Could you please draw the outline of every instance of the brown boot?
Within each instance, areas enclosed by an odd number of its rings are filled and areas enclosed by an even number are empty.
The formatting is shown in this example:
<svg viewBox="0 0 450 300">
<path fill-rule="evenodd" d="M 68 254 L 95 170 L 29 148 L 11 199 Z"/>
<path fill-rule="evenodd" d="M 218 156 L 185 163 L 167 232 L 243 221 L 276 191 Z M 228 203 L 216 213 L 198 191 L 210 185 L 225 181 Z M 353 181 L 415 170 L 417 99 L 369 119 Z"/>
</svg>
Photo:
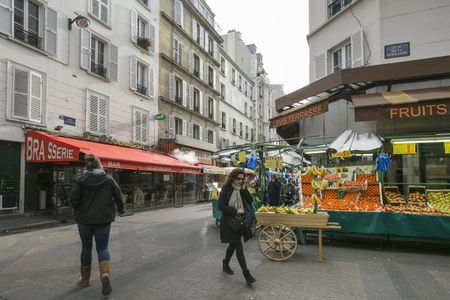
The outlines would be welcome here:
<svg viewBox="0 0 450 300">
<path fill-rule="evenodd" d="M 102 295 L 106 296 L 111 294 L 112 290 L 110 279 L 111 279 L 111 265 L 110 261 L 103 261 L 99 263 L 100 275 L 100 277 L 102 285 Z"/>
<path fill-rule="evenodd" d="M 86 287 L 90 285 L 90 281 L 91 271 L 91 266 L 81 266 L 80 269 L 81 277 L 78 283 L 79 286 L 82 287 Z"/>
</svg>

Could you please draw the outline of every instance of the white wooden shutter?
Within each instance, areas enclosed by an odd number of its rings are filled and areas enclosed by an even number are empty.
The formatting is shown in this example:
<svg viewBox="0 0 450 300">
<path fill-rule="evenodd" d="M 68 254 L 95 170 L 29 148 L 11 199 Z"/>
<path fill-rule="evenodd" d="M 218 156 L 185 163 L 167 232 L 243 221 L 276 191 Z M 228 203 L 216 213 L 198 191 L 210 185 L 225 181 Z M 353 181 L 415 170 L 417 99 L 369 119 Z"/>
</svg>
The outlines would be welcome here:
<svg viewBox="0 0 450 300">
<path fill-rule="evenodd" d="M 153 53 L 155 53 L 156 35 L 156 31 L 155 26 L 151 23 L 149 23 L 149 35 L 151 46 L 150 44 L 149 50 Z"/>
<path fill-rule="evenodd" d="M 175 22 L 181 26 L 182 28 L 183 26 L 183 4 L 181 0 L 175 0 L 174 10 L 175 10 L 174 14 L 175 16 Z"/>
<path fill-rule="evenodd" d="M 182 90 L 183 88 L 182 94 L 183 92 L 182 97 L 182 105 L 185 107 L 187 107 L 187 101 L 188 97 L 187 92 L 187 85 L 185 81 L 183 79 L 182 84 Z"/>
<path fill-rule="evenodd" d="M 200 27 L 200 44 L 204 49 L 205 43 L 205 29 L 202 27 Z"/>
<path fill-rule="evenodd" d="M 203 94 L 200 90 L 199 92 L 199 103 L 198 112 L 201 114 L 203 114 L 203 104 L 204 100 L 203 98 Z"/>
<path fill-rule="evenodd" d="M 84 29 L 80 29 L 80 36 L 81 38 L 80 43 L 81 47 L 80 54 L 80 66 L 81 68 L 86 70 L 90 70 L 91 54 L 91 34 L 88 30 Z"/>
<path fill-rule="evenodd" d="M 131 55 L 130 60 L 130 89 L 133 89 L 131 90 L 136 91 L 137 87 L 137 61 L 135 57 Z"/>
<path fill-rule="evenodd" d="M 53 55 L 57 55 L 57 12 L 54 10 L 50 8 L 46 7 L 45 34 L 45 48 L 47 52 Z"/>
<path fill-rule="evenodd" d="M 216 121 L 218 120 L 217 116 L 216 107 L 216 101 L 213 99 L 212 98 L 213 102 L 212 100 L 213 106 L 213 120 Z"/>
<path fill-rule="evenodd" d="M 5 34 L 9 36 L 13 36 L 13 0 L 0 0 L 0 32 Z"/>
<path fill-rule="evenodd" d="M 178 62 L 181 66 L 183 62 L 183 46 L 179 41 L 178 48 Z"/>
<path fill-rule="evenodd" d="M 98 104 L 99 110 L 99 114 L 98 112 L 99 118 L 99 133 L 102 134 L 106 134 L 107 132 L 107 101 L 105 97 L 99 97 L 99 106 Z"/>
<path fill-rule="evenodd" d="M 216 72 L 213 68 L 213 88 L 216 89 Z"/>
<path fill-rule="evenodd" d="M 173 101 L 175 101 L 175 90 L 176 86 L 175 81 L 175 75 L 173 74 L 169 74 L 169 99 Z"/>
<path fill-rule="evenodd" d="M 146 112 L 142 112 L 142 117 L 141 122 L 142 128 L 141 126 L 142 139 L 142 143 L 147 143 L 148 141 L 148 113 Z"/>
<path fill-rule="evenodd" d="M 192 19 L 192 38 L 193 38 L 196 43 L 198 38 L 197 25 L 197 21 L 194 19 Z"/>
<path fill-rule="evenodd" d="M 189 88 L 188 97 L 188 108 L 192 110 L 193 110 L 193 88 L 190 84 Z"/>
<path fill-rule="evenodd" d="M 208 116 L 208 95 L 204 95 L 203 110 L 203 114 L 204 116 Z"/>
<path fill-rule="evenodd" d="M 148 95 L 149 97 L 154 98 L 155 96 L 155 77 L 154 79 L 155 74 L 154 69 L 150 68 L 149 71 L 149 91 Z"/>
<path fill-rule="evenodd" d="M 216 60 L 220 61 L 220 58 L 218 45 L 216 41 L 214 39 L 213 44 L 213 56 L 214 56 Z"/>
<path fill-rule="evenodd" d="M 199 78 L 203 80 L 204 69 L 203 68 L 204 64 L 202 59 L 200 57 L 199 59 Z"/>
<path fill-rule="evenodd" d="M 189 58 L 189 72 L 193 73 L 194 71 L 194 53 L 192 49 L 190 49 Z"/>
<path fill-rule="evenodd" d="M 178 61 L 178 40 L 174 38 L 173 37 L 172 46 L 172 57 L 177 63 Z"/>
<path fill-rule="evenodd" d="M 193 135 L 193 124 L 192 122 L 188 122 L 188 133 L 189 137 L 191 137 L 192 139 Z"/>
<path fill-rule="evenodd" d="M 136 141 L 141 141 L 142 139 L 142 114 L 140 110 L 135 109 L 134 124 L 134 132 L 135 130 L 134 139 Z"/>
<path fill-rule="evenodd" d="M 30 93 L 29 91 L 30 99 L 30 120 L 36 122 L 42 122 L 42 87 L 43 83 L 42 79 L 42 75 L 34 72 L 30 72 L 29 76 L 30 80 Z"/>
<path fill-rule="evenodd" d="M 351 37 L 351 41 L 352 61 L 352 67 L 359 67 L 364 65 L 364 50 L 363 33 L 361 29 L 354 33 Z"/>
<path fill-rule="evenodd" d="M 209 53 L 209 35 L 207 30 L 205 30 L 204 38 L 205 40 L 205 46 L 204 46 L 206 51 Z"/>
<path fill-rule="evenodd" d="M 202 127 L 200 125 L 199 128 L 199 139 L 200 141 L 204 141 L 204 134 L 203 134 L 204 132 Z"/>
<path fill-rule="evenodd" d="M 208 64 L 205 62 L 203 65 L 203 78 L 202 78 L 207 84 L 208 80 Z"/>
<path fill-rule="evenodd" d="M 98 114 L 99 98 L 94 94 L 90 94 L 88 104 L 88 112 L 89 110 L 88 117 L 88 127 L 89 131 L 96 132 L 98 132 Z"/>
<path fill-rule="evenodd" d="M 137 11 L 133 8 L 131 11 L 131 40 L 135 43 L 137 43 L 137 22 L 138 16 Z"/>
<path fill-rule="evenodd" d="M 118 47 L 114 45 L 110 44 L 109 45 L 109 63 L 108 78 L 113 81 L 118 81 Z"/>
<path fill-rule="evenodd" d="M 169 116 L 169 126 L 168 130 L 169 138 L 175 138 L 175 118 L 173 116 Z"/>
<path fill-rule="evenodd" d="M 187 136 L 187 130 L 188 132 L 187 124 L 188 122 L 186 120 L 182 120 L 182 134 L 183 136 Z"/>
<path fill-rule="evenodd" d="M 29 72 L 27 71 L 16 68 L 13 68 L 14 76 L 13 83 L 14 87 L 13 106 L 13 116 L 19 118 L 23 118 L 28 119 L 29 115 L 29 101 L 28 103 L 29 95 Z"/>
<path fill-rule="evenodd" d="M 326 55 L 327 54 L 323 53 L 318 55 L 314 58 L 315 79 L 318 79 L 324 77 L 326 74 Z"/>
</svg>

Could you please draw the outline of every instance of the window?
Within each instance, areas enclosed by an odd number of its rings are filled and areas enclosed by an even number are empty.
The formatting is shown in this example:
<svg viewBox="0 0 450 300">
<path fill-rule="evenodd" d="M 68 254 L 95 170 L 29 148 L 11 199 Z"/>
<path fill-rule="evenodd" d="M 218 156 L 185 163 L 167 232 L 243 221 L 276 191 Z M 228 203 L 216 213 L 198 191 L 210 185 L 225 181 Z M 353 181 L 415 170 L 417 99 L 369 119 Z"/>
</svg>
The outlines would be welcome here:
<svg viewBox="0 0 450 300">
<path fill-rule="evenodd" d="M 174 0 L 174 4 L 173 2 L 174 8 L 174 19 L 176 23 L 182 27 L 183 27 L 183 16 L 184 18 L 183 11 L 183 4 L 181 0 Z"/>
<path fill-rule="evenodd" d="M 134 122 L 134 141 L 136 142 L 143 143 L 147 143 L 148 141 L 148 112 L 136 108 L 134 113 L 135 117 Z"/>
<path fill-rule="evenodd" d="M 208 118 L 213 119 L 214 119 L 214 100 L 212 98 L 208 97 Z"/>
<path fill-rule="evenodd" d="M 208 66 L 208 84 L 210 87 L 214 87 L 214 71 L 212 67 Z"/>
<path fill-rule="evenodd" d="M 248 141 L 249 137 L 249 128 L 246 124 L 245 129 L 245 139 L 247 139 Z"/>
<path fill-rule="evenodd" d="M 244 94 L 247 95 L 247 91 L 248 87 L 247 81 L 244 81 Z"/>
<path fill-rule="evenodd" d="M 251 134 L 250 139 L 251 137 L 251 142 L 254 142 L 255 132 L 254 134 L 254 130 L 252 127 L 251 132 Z"/>
<path fill-rule="evenodd" d="M 221 115 L 221 126 L 223 129 L 227 129 L 226 123 L 226 119 L 227 117 L 225 112 L 222 112 Z"/>
<path fill-rule="evenodd" d="M 14 118 L 37 123 L 43 123 L 43 118 L 42 114 L 43 106 L 43 100 L 44 90 L 43 75 L 26 68 L 25 67 L 13 66 L 12 68 L 12 74 L 13 90 L 10 95 L 12 95 L 11 108 L 11 117 Z"/>
<path fill-rule="evenodd" d="M 242 138 L 243 136 L 243 124 L 244 123 L 240 122 L 239 130 L 239 134 Z"/>
<path fill-rule="evenodd" d="M 177 63 L 181 65 L 182 63 L 182 48 L 183 48 L 181 43 L 177 38 L 173 38 L 173 58 L 175 61 Z"/>
<path fill-rule="evenodd" d="M 334 50 L 332 54 L 333 72 L 335 72 L 339 70 L 347 68 L 351 68 L 352 64 L 351 53 L 351 44 L 348 44 L 343 47 L 335 50 Z"/>
<path fill-rule="evenodd" d="M 244 112 L 247 117 L 248 109 L 248 104 L 246 103 L 244 103 Z"/>
<path fill-rule="evenodd" d="M 200 77 L 200 58 L 195 54 L 193 54 L 193 74 L 198 77 Z"/>
<path fill-rule="evenodd" d="M 148 73 L 147 66 L 139 62 L 137 64 L 137 87 L 136 91 L 141 94 L 143 95 L 147 95 L 147 85 L 148 81 L 147 76 Z"/>
<path fill-rule="evenodd" d="M 232 70 L 232 83 L 234 86 L 236 82 L 235 79 L 235 74 L 236 72 L 234 68 Z"/>
<path fill-rule="evenodd" d="M 91 2 L 91 6 L 89 7 L 90 11 L 90 14 L 100 21 L 106 24 L 110 24 L 110 1 L 112 0 L 92 0 Z"/>
<path fill-rule="evenodd" d="M 194 88 L 193 89 L 193 109 L 194 111 L 199 113 L 200 111 L 200 93 L 198 89 Z"/>
<path fill-rule="evenodd" d="M 338 13 L 352 2 L 352 0 L 329 0 L 328 9 L 328 17 L 330 18 L 337 14 Z"/>
<path fill-rule="evenodd" d="M 39 5 L 27 0 L 14 0 L 14 37 L 19 40 L 23 41 L 29 45 L 39 49 L 43 49 L 42 37 L 39 36 L 40 28 L 40 19 L 42 19 L 42 16 L 40 16 L 40 9 Z"/>
<path fill-rule="evenodd" d="M 103 95 L 90 91 L 88 91 L 87 108 L 87 131 L 97 134 L 102 135 L 106 135 L 107 133 L 108 112 L 107 111 L 107 97 Z"/>
<path fill-rule="evenodd" d="M 204 30 L 197 21 L 193 18 L 192 21 L 192 36 L 194 40 L 197 44 L 201 45 L 202 37 L 203 33 L 204 35 Z"/>
<path fill-rule="evenodd" d="M 106 77 L 105 58 L 105 43 L 96 38 L 97 37 L 92 36 L 91 39 L 91 71 L 94 73 L 103 77 Z"/>
<path fill-rule="evenodd" d="M 239 79 L 238 84 L 239 90 L 242 91 L 242 76 L 240 75 L 239 74 L 238 81 Z"/>
<path fill-rule="evenodd" d="M 133 9 L 132 12 L 132 24 L 131 22 L 132 30 L 132 40 L 135 45 L 148 52 L 154 52 L 155 48 L 154 44 L 155 38 L 155 26 L 149 22 L 149 20 L 143 16 L 144 15 L 139 14 L 137 10 Z"/>
<path fill-rule="evenodd" d="M 225 58 L 221 57 L 220 72 L 223 74 L 225 74 L 226 70 L 225 71 L 226 65 Z"/>
<path fill-rule="evenodd" d="M 193 125 L 193 138 L 199 140 L 200 140 L 200 127 L 198 125 L 194 124 Z"/>
<path fill-rule="evenodd" d="M 250 99 L 253 99 L 253 86 L 250 86 L 250 96 L 249 94 Z"/>
<path fill-rule="evenodd" d="M 175 102 L 179 104 L 182 104 L 183 100 L 183 82 L 180 78 L 176 77 L 175 78 Z"/>
<path fill-rule="evenodd" d="M 207 130 L 207 139 L 208 143 L 214 144 L 214 132 L 211 130 Z"/>
<path fill-rule="evenodd" d="M 208 45 L 208 49 L 206 49 L 209 54 L 213 56 L 214 56 L 214 42 L 211 36 L 208 36 L 208 40 L 207 45 Z"/>
<path fill-rule="evenodd" d="M 237 125 L 237 122 L 235 118 L 233 118 L 233 134 L 236 134 L 237 130 L 237 127 L 236 129 Z"/>
<path fill-rule="evenodd" d="M 225 100 L 226 96 L 226 87 L 222 82 L 221 84 L 221 89 L 220 91 L 221 95 L 221 99 L 224 100 Z"/>
<path fill-rule="evenodd" d="M 175 118 L 175 134 L 178 135 L 182 135 L 183 133 L 183 120 L 175 117 L 174 120 Z"/>
</svg>

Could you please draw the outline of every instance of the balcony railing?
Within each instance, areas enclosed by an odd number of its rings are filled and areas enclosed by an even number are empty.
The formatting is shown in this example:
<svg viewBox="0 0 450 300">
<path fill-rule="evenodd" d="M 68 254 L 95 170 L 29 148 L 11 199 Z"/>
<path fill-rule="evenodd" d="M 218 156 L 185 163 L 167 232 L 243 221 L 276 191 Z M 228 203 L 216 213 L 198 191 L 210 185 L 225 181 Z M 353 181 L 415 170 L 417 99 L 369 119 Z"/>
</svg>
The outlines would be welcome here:
<svg viewBox="0 0 450 300">
<path fill-rule="evenodd" d="M 42 38 L 40 38 L 37 34 L 26 31 L 22 28 L 16 24 L 14 27 L 14 37 L 19 40 L 31 46 L 42 50 Z"/>
<path fill-rule="evenodd" d="M 99 64 L 91 63 L 91 71 L 94 73 L 103 77 L 107 77 L 106 76 L 107 69 L 101 64 Z"/>
<path fill-rule="evenodd" d="M 141 94 L 143 95 L 147 95 L 147 87 L 143 86 L 145 85 L 137 84 L 137 88 L 136 91 Z"/>
<path fill-rule="evenodd" d="M 341 11 L 345 6 L 349 5 L 352 1 L 353 0 L 332 0 L 328 6 L 328 16 L 329 18 L 335 15 Z"/>
</svg>

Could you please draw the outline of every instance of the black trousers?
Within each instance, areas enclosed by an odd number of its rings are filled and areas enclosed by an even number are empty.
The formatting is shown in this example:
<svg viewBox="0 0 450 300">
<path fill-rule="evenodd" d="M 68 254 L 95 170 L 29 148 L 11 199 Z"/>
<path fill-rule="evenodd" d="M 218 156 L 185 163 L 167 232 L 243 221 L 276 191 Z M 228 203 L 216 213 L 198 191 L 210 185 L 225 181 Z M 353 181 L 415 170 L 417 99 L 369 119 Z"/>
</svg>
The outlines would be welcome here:
<svg viewBox="0 0 450 300">
<path fill-rule="evenodd" d="M 242 241 L 240 240 L 239 242 L 231 243 L 229 243 L 229 245 L 226 251 L 225 262 L 229 263 L 234 252 L 236 251 L 236 256 L 238 260 L 240 266 L 243 271 L 246 271 L 247 269 L 246 259 L 245 259 Z"/>
</svg>

